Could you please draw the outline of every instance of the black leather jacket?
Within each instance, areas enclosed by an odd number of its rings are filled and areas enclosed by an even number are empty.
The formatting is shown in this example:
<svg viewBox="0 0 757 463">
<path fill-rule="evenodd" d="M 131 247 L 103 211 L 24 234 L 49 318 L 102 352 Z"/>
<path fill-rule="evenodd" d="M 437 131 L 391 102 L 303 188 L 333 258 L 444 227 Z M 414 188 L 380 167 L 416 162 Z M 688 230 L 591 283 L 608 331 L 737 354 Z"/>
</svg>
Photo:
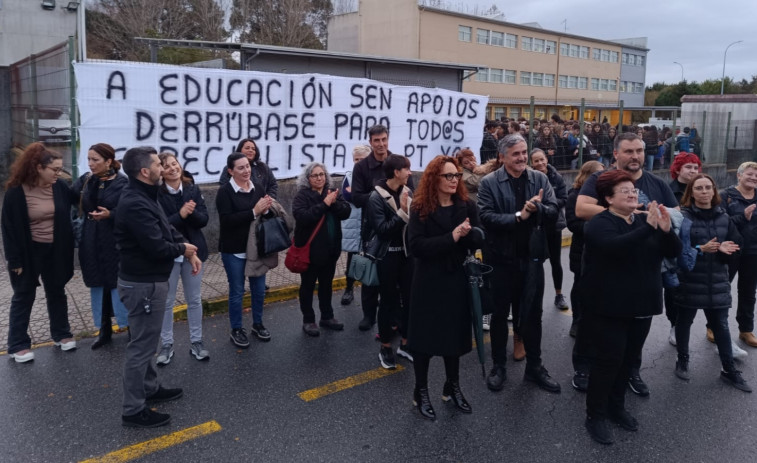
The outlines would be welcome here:
<svg viewBox="0 0 757 463">
<path fill-rule="evenodd" d="M 553 226 L 558 216 L 558 203 L 553 189 L 546 175 L 528 168 L 522 175 L 527 175 L 528 181 L 525 196 L 527 200 L 538 194 L 539 190 L 543 190 L 542 202 L 537 213 L 531 214 L 528 220 L 520 222 L 516 220 L 515 213 L 519 211 L 516 207 L 516 198 L 510 183 L 510 176 L 503 167 L 485 176 L 479 184 L 478 201 L 479 213 L 481 222 L 486 231 L 486 260 L 492 262 L 505 262 L 513 260 L 516 255 L 516 228 L 524 226 L 531 227 L 535 226 L 537 214 L 542 214 L 542 221 L 545 226 Z"/>
</svg>

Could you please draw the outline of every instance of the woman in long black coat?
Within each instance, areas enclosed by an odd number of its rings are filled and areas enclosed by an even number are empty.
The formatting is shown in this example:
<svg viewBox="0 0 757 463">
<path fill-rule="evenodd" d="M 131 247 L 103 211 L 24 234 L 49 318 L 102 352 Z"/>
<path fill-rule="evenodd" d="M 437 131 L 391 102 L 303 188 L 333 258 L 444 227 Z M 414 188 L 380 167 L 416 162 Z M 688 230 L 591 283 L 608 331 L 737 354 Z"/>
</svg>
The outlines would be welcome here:
<svg viewBox="0 0 757 463">
<path fill-rule="evenodd" d="M 466 413 L 472 411 L 459 386 L 459 358 L 472 349 L 471 315 L 467 290 L 468 282 L 462 265 L 468 251 L 481 247 L 469 234 L 473 227 L 480 226 L 476 204 L 468 200 L 460 168 L 453 157 L 437 156 L 426 168 L 413 201 L 408 229 L 408 240 L 411 255 L 416 259 L 411 295 L 408 335 L 408 347 L 413 355 L 416 381 L 413 400 L 421 415 L 428 419 L 436 419 L 429 397 L 427 382 L 429 365 L 431 356 L 444 356 L 446 378 L 442 398 L 445 402 L 452 400 L 458 409 Z"/>
<path fill-rule="evenodd" d="M 98 339 L 90 347 L 95 349 L 110 342 L 112 333 L 111 316 L 114 312 L 120 330 L 128 327 L 128 312 L 118 296 L 116 284 L 118 275 L 119 257 L 113 232 L 115 212 L 123 189 L 128 183 L 127 177 L 119 174 L 120 164 L 115 158 L 115 151 L 109 144 L 99 143 L 90 147 L 88 154 L 88 165 L 91 171 L 83 175 L 73 185 L 73 191 L 80 199 L 80 213 L 84 218 L 81 241 L 79 247 L 79 259 L 84 283 L 90 290 L 94 325 L 100 328 Z"/>
</svg>

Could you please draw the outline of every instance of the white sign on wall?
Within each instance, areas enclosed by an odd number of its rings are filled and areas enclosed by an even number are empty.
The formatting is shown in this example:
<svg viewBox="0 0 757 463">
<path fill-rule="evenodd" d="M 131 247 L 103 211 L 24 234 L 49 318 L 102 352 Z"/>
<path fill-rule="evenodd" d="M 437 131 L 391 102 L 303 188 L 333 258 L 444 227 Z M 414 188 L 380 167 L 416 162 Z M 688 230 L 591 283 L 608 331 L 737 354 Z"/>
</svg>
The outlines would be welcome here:
<svg viewBox="0 0 757 463">
<path fill-rule="evenodd" d="M 81 116 L 79 165 L 87 166 L 87 147 L 104 141 L 116 148 L 119 160 L 128 148 L 145 145 L 176 153 L 185 170 L 193 174 L 198 183 L 216 182 L 228 156 L 242 138 L 254 138 L 261 151 L 261 159 L 273 169 L 277 178 L 290 178 L 299 174 L 303 166 L 313 161 L 323 162 L 333 174 L 352 170 L 352 147 L 368 143 L 367 130 L 376 123 L 389 127 L 389 147 L 391 151 L 409 157 L 412 170 L 421 170 L 437 154 L 451 155 L 459 148 L 470 147 L 477 153 L 481 143 L 488 97 L 438 89 L 398 86 L 366 79 L 337 77 L 317 74 L 295 75 L 259 72 L 206 69 L 128 62 L 87 62 L 75 64 L 77 99 Z"/>
</svg>

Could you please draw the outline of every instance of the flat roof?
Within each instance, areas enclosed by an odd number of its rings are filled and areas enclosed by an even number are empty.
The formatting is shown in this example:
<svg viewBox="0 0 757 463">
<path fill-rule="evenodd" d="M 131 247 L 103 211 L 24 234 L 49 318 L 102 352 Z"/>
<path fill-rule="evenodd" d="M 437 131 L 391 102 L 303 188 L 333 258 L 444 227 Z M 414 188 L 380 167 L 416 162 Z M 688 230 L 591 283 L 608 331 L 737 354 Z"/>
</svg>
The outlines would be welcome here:
<svg viewBox="0 0 757 463">
<path fill-rule="evenodd" d="M 488 66 L 480 65 L 430 61 L 379 56 L 311 49 L 267 45 L 251 43 L 238 43 L 190 40 L 162 39 L 136 37 L 135 40 L 142 43 L 173 47 L 196 48 L 208 48 L 223 49 L 258 54 L 285 55 L 302 57 L 323 58 L 406 65 L 410 65 L 458 70 L 477 70 Z"/>
<path fill-rule="evenodd" d="M 446 15 L 459 17 L 496 24 L 509 27 L 513 27 L 527 30 L 535 32 L 549 33 L 558 35 L 562 37 L 573 38 L 606 44 L 615 46 L 641 50 L 648 52 L 649 49 L 619 42 L 608 40 L 582 36 L 568 33 L 520 24 L 479 16 L 443 9 L 421 5 L 417 5 L 419 9 Z M 535 24 L 532 22 L 529 24 Z"/>
</svg>

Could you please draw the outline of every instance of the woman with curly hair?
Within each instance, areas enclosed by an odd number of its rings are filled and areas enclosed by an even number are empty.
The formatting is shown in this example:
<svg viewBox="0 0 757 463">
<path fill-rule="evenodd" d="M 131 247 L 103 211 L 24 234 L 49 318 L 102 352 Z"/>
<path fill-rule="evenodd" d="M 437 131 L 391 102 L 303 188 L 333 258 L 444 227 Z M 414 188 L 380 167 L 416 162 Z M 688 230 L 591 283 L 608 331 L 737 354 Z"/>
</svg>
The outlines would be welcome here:
<svg viewBox="0 0 757 463">
<path fill-rule="evenodd" d="M 18 364 L 34 360 L 28 328 L 38 282 L 41 275 L 46 298 L 51 334 L 54 343 L 64 351 L 75 350 L 77 346 L 70 329 L 65 285 L 73 277 L 73 261 L 74 239 L 70 216 L 73 196 L 68 185 L 59 177 L 63 169 L 63 159 L 59 153 L 49 150 L 43 143 L 31 143 L 13 165 L 4 196 L 1 223 L 4 252 L 13 293 L 10 307 L 8 341 L 8 353 Z"/>
<path fill-rule="evenodd" d="M 443 356 L 447 376 L 441 399 L 446 402 L 452 400 L 456 407 L 464 413 L 471 413 L 472 409 L 460 390 L 459 381 L 459 357 L 471 351 L 471 317 L 467 291 L 467 279 L 462 265 L 467 253 L 482 246 L 470 233 L 472 228 L 479 226 L 478 210 L 474 202 L 469 200 L 462 178 L 461 169 L 454 158 L 441 155 L 433 159 L 426 168 L 412 202 L 408 232 L 408 241 L 411 255 L 416 258 L 411 293 L 408 335 L 408 346 L 414 358 L 415 382 L 413 402 L 423 417 L 432 420 L 436 418 L 427 387 L 429 364 L 432 356 Z"/>
</svg>

